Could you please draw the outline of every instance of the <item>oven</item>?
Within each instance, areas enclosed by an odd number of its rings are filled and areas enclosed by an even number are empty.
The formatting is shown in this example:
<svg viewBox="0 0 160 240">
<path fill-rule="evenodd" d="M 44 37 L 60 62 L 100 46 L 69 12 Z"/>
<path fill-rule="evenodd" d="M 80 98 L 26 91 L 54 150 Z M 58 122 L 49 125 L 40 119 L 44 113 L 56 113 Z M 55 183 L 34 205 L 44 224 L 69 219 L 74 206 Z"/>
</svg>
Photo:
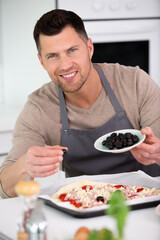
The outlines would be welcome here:
<svg viewBox="0 0 160 240">
<path fill-rule="evenodd" d="M 79 1 L 71 0 L 56 0 L 56 8 L 70 10 L 75 12 L 83 19 L 88 35 L 92 40 L 94 44 L 94 49 L 93 62 L 97 62 L 119 63 L 128 66 L 138 66 L 149 74 L 160 87 L 160 0 L 83 0 Z"/>
</svg>

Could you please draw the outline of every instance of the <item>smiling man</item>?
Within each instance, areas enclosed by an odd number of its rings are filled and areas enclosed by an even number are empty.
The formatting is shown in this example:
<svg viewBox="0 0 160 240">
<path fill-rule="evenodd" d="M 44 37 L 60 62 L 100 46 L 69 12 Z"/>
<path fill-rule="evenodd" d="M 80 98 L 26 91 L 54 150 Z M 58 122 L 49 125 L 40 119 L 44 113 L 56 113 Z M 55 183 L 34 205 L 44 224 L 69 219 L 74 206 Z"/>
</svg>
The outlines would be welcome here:
<svg viewBox="0 0 160 240">
<path fill-rule="evenodd" d="M 141 170 L 153 176 L 160 176 L 160 151 L 160 89 L 147 73 L 137 67 L 128 67 L 117 64 L 100 63 L 93 64 L 91 59 L 94 51 L 92 40 L 87 36 L 82 19 L 71 11 L 59 10 L 52 10 L 41 17 L 37 22 L 34 29 L 34 37 L 38 51 L 38 57 L 42 66 L 47 71 L 51 81 L 29 95 L 28 100 L 19 116 L 15 127 L 13 139 L 13 147 L 1 167 L 0 179 L 1 183 L 0 190 L 1 197 L 12 197 L 16 196 L 14 188 L 16 183 L 29 175 L 32 179 L 36 177 L 45 177 L 56 173 L 61 165 L 67 177 L 69 177 L 86 174 L 106 174 L 126 172 Z M 133 129 L 133 128 L 141 130 L 146 134 L 146 141 L 130 152 L 117 154 L 103 153 L 94 148 L 94 143 L 100 136 L 109 132 L 121 129 Z M 64 150 L 68 152 L 64 156 Z"/>
<path fill-rule="evenodd" d="M 93 54 L 93 44 L 91 40 L 85 35 L 79 34 L 75 32 L 74 28 L 69 25 L 64 28 L 61 32 L 62 33 L 51 36 L 48 36 L 41 34 L 39 38 L 40 45 L 39 52 L 38 56 L 41 63 L 44 68 L 48 73 L 51 79 L 55 82 L 57 86 L 61 87 L 65 95 L 66 100 L 77 106 L 84 108 L 89 108 L 95 100 L 96 96 L 98 96 L 102 87 L 101 81 L 91 63 L 91 59 Z M 92 88 L 92 92 L 88 91 Z"/>
</svg>

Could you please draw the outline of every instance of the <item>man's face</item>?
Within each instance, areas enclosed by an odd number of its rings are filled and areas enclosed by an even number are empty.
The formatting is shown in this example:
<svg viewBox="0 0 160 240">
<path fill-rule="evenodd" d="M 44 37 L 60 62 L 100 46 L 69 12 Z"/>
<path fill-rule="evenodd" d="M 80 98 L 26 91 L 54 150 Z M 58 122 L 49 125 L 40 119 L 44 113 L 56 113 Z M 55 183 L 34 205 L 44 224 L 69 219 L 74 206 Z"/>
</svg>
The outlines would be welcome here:
<svg viewBox="0 0 160 240">
<path fill-rule="evenodd" d="M 90 73 L 91 67 L 91 60 L 93 53 L 93 45 L 91 39 L 88 39 L 85 43 L 71 26 L 67 26 L 61 33 L 53 36 L 40 35 L 40 42 L 41 54 L 37 56 L 39 56 L 40 61 L 42 65 L 48 73 L 50 77 L 56 84 L 62 88 L 64 92 L 76 92 L 81 89 L 85 82 L 88 78 Z"/>
</svg>

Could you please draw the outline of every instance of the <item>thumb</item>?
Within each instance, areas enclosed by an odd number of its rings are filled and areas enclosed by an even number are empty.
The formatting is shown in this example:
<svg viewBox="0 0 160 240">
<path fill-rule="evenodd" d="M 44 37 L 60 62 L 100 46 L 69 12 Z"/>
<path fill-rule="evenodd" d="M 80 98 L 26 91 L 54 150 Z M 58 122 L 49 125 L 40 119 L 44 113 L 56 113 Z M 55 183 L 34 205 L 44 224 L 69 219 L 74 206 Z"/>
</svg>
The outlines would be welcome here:
<svg viewBox="0 0 160 240">
<path fill-rule="evenodd" d="M 152 144 L 153 143 L 156 141 L 156 137 L 152 131 L 153 130 L 149 127 L 146 127 L 141 130 L 142 134 L 146 135 L 146 137 L 145 142 L 148 143 Z"/>
<path fill-rule="evenodd" d="M 151 128 L 150 127 L 146 127 L 142 129 L 141 130 L 142 134 L 147 135 L 154 135 Z"/>
</svg>

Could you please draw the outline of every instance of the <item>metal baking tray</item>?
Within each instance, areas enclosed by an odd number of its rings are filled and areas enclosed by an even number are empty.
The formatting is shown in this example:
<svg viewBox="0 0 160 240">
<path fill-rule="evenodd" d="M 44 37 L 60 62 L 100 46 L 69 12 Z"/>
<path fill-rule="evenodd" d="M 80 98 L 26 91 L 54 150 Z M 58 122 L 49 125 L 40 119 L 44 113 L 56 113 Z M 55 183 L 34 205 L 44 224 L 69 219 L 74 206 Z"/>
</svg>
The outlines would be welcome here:
<svg viewBox="0 0 160 240">
<path fill-rule="evenodd" d="M 68 203 L 69 204 L 62 202 L 58 202 L 52 198 L 50 197 L 62 187 L 71 183 L 73 183 L 79 181 L 83 179 L 89 179 L 95 181 L 110 183 L 121 184 L 137 185 L 152 188 L 160 189 L 160 180 L 152 177 L 148 175 L 141 171 L 137 171 L 135 172 L 121 173 L 117 174 L 99 175 L 88 175 L 69 178 L 58 179 L 53 185 L 52 183 L 48 189 L 40 194 L 44 194 L 45 195 L 40 195 L 39 198 L 43 199 L 44 203 L 48 206 L 75 217 L 80 218 L 88 218 L 92 217 L 99 216 L 106 214 L 106 209 L 110 206 L 106 204 L 102 206 L 86 209 L 80 209 L 76 208 Z M 148 208 L 155 207 L 159 204 L 160 204 L 160 195 L 156 195 L 158 196 L 147 197 L 136 199 L 126 201 L 126 202 L 130 207 L 131 210 L 135 210 Z"/>
<path fill-rule="evenodd" d="M 41 198 L 44 201 L 45 205 L 49 206 L 49 207 L 53 208 L 70 215 L 77 218 L 89 218 L 93 217 L 100 216 L 107 214 L 106 209 L 95 210 L 89 211 L 79 211 L 75 209 L 68 208 L 60 206 L 53 202 L 47 199 Z M 158 200 L 152 201 L 140 203 L 134 204 L 129 204 L 131 210 L 137 210 L 142 209 L 156 207 L 159 203 L 160 205 L 160 199 Z"/>
</svg>

